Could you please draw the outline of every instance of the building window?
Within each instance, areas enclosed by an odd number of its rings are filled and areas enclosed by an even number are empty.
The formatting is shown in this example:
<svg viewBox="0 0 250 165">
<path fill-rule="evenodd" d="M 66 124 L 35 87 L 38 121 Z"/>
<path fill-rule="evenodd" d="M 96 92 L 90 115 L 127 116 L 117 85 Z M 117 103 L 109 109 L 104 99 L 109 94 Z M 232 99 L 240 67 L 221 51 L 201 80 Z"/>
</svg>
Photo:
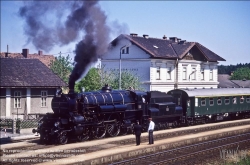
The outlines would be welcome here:
<svg viewBox="0 0 250 165">
<path fill-rule="evenodd" d="M 218 97 L 217 100 L 217 104 L 219 105 L 223 104 L 222 103 L 221 97 Z"/>
<path fill-rule="evenodd" d="M 213 69 L 210 69 L 209 78 L 209 80 L 213 80 Z"/>
<path fill-rule="evenodd" d="M 232 103 L 235 104 L 237 104 L 237 100 L 236 97 L 233 97 L 232 99 Z"/>
<path fill-rule="evenodd" d="M 230 102 L 229 97 L 225 97 L 225 101 L 224 99 L 225 105 L 228 105 Z"/>
<path fill-rule="evenodd" d="M 244 96 L 241 96 L 240 101 L 241 104 L 244 103 Z"/>
<path fill-rule="evenodd" d="M 21 91 L 15 91 L 14 94 L 14 108 L 21 108 Z"/>
<path fill-rule="evenodd" d="M 206 98 L 201 98 L 201 106 L 206 106 Z"/>
<path fill-rule="evenodd" d="M 157 67 L 156 72 L 156 79 L 159 80 L 160 80 L 160 67 Z"/>
<path fill-rule="evenodd" d="M 196 67 L 192 67 L 191 78 L 192 80 L 196 80 Z"/>
<path fill-rule="evenodd" d="M 250 96 L 246 96 L 246 102 L 249 103 L 250 103 Z"/>
<path fill-rule="evenodd" d="M 213 98 L 209 98 L 209 105 L 212 106 L 214 105 L 214 99 Z"/>
<path fill-rule="evenodd" d="M 46 107 L 47 106 L 46 102 L 47 96 L 47 91 L 41 91 L 41 107 Z"/>
<path fill-rule="evenodd" d="M 204 80 L 204 76 L 205 78 L 204 73 L 204 68 L 202 68 L 201 71 L 201 80 Z"/>
<path fill-rule="evenodd" d="M 122 54 L 129 54 L 129 47 L 124 47 L 126 48 L 122 49 Z"/>
<path fill-rule="evenodd" d="M 182 75 L 183 73 L 182 77 L 183 75 L 183 80 L 186 80 L 187 78 L 187 67 L 185 65 L 183 68 L 183 72 Z"/>
<path fill-rule="evenodd" d="M 167 80 L 171 80 L 171 67 L 170 67 L 168 68 L 167 69 Z"/>
</svg>

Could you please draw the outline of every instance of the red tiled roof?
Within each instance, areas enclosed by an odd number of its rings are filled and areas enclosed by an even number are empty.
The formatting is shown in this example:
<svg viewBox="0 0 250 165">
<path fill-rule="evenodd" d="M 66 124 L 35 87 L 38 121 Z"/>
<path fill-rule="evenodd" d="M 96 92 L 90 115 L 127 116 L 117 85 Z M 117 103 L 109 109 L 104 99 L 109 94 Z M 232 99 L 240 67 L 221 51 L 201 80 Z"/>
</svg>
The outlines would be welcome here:
<svg viewBox="0 0 250 165">
<path fill-rule="evenodd" d="M 56 58 L 52 55 L 46 55 L 32 54 L 28 54 L 27 59 L 37 59 L 39 60 L 48 67 L 50 67 L 51 61 L 54 61 L 55 59 Z M 7 52 L 6 54 L 6 52 L 1 52 L 0 55 L 1 58 L 26 58 L 21 54 L 23 53 L 8 53 L 8 57 L 6 57 Z"/>
</svg>

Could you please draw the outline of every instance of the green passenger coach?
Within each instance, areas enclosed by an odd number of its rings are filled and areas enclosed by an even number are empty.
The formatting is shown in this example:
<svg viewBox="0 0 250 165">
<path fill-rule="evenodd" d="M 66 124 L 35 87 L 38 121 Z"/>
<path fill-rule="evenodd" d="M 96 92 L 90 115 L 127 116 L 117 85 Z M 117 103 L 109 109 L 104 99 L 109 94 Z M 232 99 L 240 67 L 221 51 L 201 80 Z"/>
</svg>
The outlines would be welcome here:
<svg viewBox="0 0 250 165">
<path fill-rule="evenodd" d="M 183 107 L 183 123 L 189 124 L 196 123 L 204 123 L 208 121 L 215 121 L 231 119 L 240 118 L 245 118 L 250 116 L 250 88 L 217 88 L 215 89 L 177 89 L 169 91 L 168 94 L 172 95 L 175 99 L 175 104 Z"/>
</svg>

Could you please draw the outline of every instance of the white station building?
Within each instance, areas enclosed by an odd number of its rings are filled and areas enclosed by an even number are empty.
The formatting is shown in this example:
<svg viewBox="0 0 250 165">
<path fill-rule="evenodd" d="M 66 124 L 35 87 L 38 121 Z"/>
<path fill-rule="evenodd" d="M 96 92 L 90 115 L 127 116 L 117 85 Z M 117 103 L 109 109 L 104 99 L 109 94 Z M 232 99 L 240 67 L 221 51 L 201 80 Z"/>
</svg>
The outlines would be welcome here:
<svg viewBox="0 0 250 165">
<path fill-rule="evenodd" d="M 218 61 L 224 61 L 226 60 L 197 42 L 187 42 L 186 40 L 182 40 L 176 37 L 172 37 L 168 38 L 164 35 L 162 39 L 156 38 L 152 38 L 147 35 L 139 36 L 133 33 L 129 35 L 122 34 L 115 39 L 110 43 L 110 47 L 107 53 L 102 57 L 101 62 L 105 69 L 119 70 L 124 71 L 129 71 L 139 76 L 140 80 L 145 91 L 150 91 L 155 90 L 164 92 L 168 92 L 170 90 L 180 88 L 217 88 L 218 84 L 218 69 L 217 71 Z"/>
</svg>

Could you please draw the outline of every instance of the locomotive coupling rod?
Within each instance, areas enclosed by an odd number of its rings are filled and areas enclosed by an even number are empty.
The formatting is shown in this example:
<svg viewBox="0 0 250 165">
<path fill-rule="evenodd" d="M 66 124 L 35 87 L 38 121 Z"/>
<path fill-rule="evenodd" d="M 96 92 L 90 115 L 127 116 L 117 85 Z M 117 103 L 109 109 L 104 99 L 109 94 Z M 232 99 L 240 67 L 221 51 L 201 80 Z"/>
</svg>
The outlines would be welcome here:
<svg viewBox="0 0 250 165">
<path fill-rule="evenodd" d="M 109 123 L 116 122 L 116 118 L 115 120 L 104 121 L 104 123 Z"/>
</svg>

